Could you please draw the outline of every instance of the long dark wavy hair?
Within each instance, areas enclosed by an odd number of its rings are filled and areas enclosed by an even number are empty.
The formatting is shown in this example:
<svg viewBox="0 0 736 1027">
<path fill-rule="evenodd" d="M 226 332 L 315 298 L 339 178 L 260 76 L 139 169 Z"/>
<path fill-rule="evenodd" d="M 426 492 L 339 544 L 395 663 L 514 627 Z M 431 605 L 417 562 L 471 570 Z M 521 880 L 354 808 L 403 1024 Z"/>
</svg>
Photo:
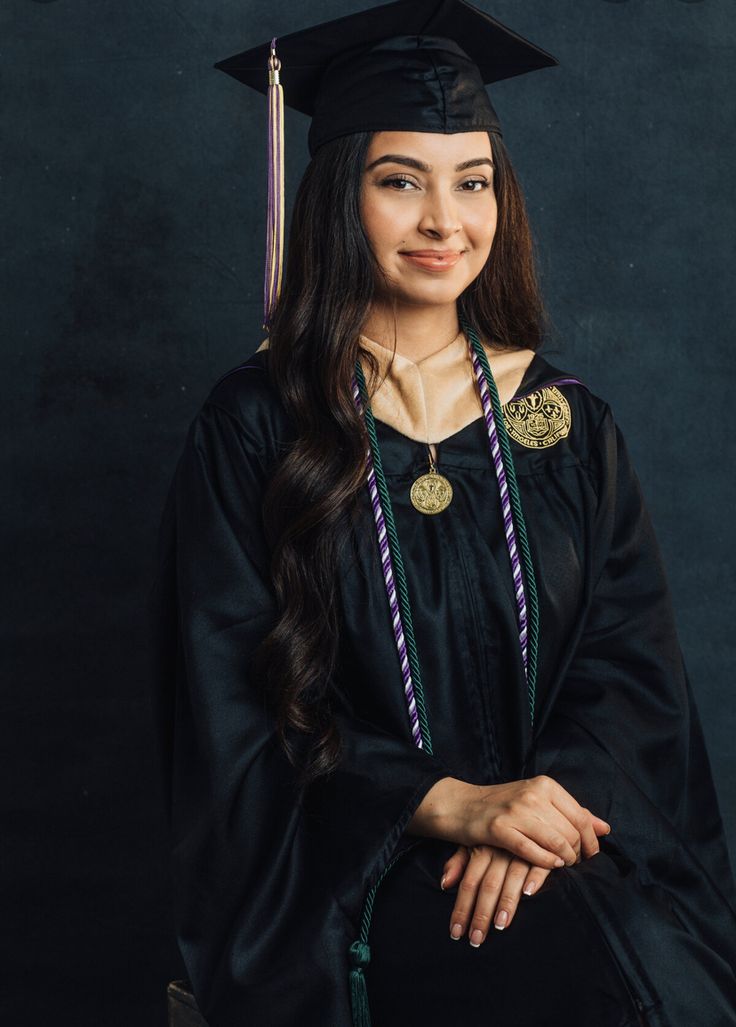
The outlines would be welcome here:
<svg viewBox="0 0 736 1027">
<path fill-rule="evenodd" d="M 280 617 L 253 657 L 275 714 L 279 739 L 303 787 L 332 770 L 340 760 L 340 734 L 331 712 L 331 679 L 336 669 L 340 616 L 335 569 L 347 539 L 357 493 L 366 486 L 366 431 L 354 404 L 351 382 L 359 352 L 365 357 L 369 394 L 379 368 L 373 354 L 359 348 L 359 337 L 378 289 L 388 282 L 371 249 L 360 219 L 361 178 L 372 131 L 340 137 L 322 146 L 306 168 L 295 198 L 282 290 L 269 330 L 268 375 L 296 429 L 295 441 L 274 469 L 264 496 L 263 519 L 272 553 L 271 571 Z M 533 243 L 522 193 L 503 141 L 494 133 L 489 133 L 495 167 L 493 181 L 499 216 L 491 251 L 482 271 L 457 299 L 458 311 L 482 337 L 505 349 L 538 349 L 549 325 L 538 287 Z"/>
</svg>

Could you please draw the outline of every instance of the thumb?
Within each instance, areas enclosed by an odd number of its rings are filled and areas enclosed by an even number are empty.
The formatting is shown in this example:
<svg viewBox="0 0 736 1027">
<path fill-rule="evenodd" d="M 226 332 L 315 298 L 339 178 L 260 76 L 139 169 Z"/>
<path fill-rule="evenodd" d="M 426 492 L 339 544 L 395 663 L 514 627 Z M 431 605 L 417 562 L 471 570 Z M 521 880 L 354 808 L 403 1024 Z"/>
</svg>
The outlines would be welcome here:
<svg viewBox="0 0 736 1027">
<path fill-rule="evenodd" d="M 443 874 L 440 884 L 441 890 L 446 890 L 457 883 L 469 861 L 470 857 L 467 847 L 460 845 L 450 858 L 444 863 Z"/>
</svg>

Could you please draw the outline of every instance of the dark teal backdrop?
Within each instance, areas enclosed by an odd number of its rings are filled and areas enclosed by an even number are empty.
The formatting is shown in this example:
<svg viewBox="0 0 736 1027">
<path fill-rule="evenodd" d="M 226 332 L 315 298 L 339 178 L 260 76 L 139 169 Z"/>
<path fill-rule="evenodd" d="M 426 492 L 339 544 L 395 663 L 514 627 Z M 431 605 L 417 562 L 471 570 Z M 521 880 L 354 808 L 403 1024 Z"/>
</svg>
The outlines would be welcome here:
<svg viewBox="0 0 736 1027">
<path fill-rule="evenodd" d="M 0 746 L 5 803 L 1 837 L 3 934 L 1 1020 L 16 1027 L 66 1023 L 78 1027 L 163 1027 L 165 982 L 183 972 L 171 931 L 164 835 L 148 704 L 145 607 L 160 509 L 187 426 L 216 378 L 260 344 L 265 185 L 266 100 L 211 67 L 214 61 L 278 34 L 359 9 L 359 3 L 252 0 L 4 0 L 0 14 L 3 393 L 4 663 Z M 729 404 L 736 385 L 732 314 L 736 65 L 736 7 L 731 0 L 483 0 L 482 7 L 557 56 L 562 66 L 500 84 L 491 91 L 526 194 L 538 244 L 543 287 L 557 329 L 545 353 L 609 400 L 632 448 L 668 564 L 683 646 L 701 709 L 732 851 L 736 853 L 736 700 L 733 679 L 736 601 L 732 534 L 736 446 Z M 290 201 L 306 159 L 306 118 L 287 110 L 287 188 Z"/>
</svg>

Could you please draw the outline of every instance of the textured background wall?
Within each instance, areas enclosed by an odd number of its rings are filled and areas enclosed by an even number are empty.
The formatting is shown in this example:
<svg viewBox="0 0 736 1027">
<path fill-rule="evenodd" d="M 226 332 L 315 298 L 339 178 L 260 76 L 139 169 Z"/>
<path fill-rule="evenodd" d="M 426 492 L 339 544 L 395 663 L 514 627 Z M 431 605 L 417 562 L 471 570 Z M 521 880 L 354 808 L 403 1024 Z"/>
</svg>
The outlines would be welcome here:
<svg viewBox="0 0 736 1027">
<path fill-rule="evenodd" d="M 6 613 L 3 619 L 3 686 L 0 734 L 6 802 L 2 820 L 3 1021 L 22 1027 L 61 1022 L 81 1027 L 152 1027 L 165 1023 L 164 984 L 182 971 L 171 933 L 164 836 L 147 699 L 145 608 L 160 508 L 187 425 L 217 377 L 249 355 L 260 342 L 265 182 L 265 100 L 212 68 L 213 61 L 273 36 L 362 7 L 357 3 L 250 0 L 4 0 L 0 14 L 2 107 L 3 433 Z M 729 398 L 735 385 L 730 298 L 736 218 L 733 189 L 736 10 L 732 0 L 483 0 L 484 8 L 558 57 L 562 66 L 498 85 L 491 91 L 526 194 L 538 242 L 544 289 L 557 329 L 545 353 L 608 398 L 630 442 L 669 567 L 682 643 L 700 705 L 733 854 L 736 850 L 733 663 L 735 598 L 731 520 L 736 503 Z M 287 187 L 290 200 L 306 159 L 306 118 L 287 111 Z"/>
</svg>

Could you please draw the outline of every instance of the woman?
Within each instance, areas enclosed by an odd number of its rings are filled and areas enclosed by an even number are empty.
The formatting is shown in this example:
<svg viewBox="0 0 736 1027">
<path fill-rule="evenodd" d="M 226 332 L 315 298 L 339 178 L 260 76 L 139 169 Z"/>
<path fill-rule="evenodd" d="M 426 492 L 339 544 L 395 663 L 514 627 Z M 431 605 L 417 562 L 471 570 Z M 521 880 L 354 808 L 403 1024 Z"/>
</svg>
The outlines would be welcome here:
<svg viewBox="0 0 736 1027">
<path fill-rule="evenodd" d="M 271 266 L 267 270 L 265 338 L 247 360 L 217 381 L 191 425 L 163 517 L 158 605 L 159 707 L 172 835 L 178 941 L 195 995 L 210 1026 L 455 1024 L 472 1018 L 507 1025 L 736 1025 L 736 898 L 718 806 L 697 712 L 679 649 L 664 571 L 635 473 L 609 404 L 538 354 L 545 328 L 524 204 L 483 83 L 555 61 L 465 2 L 391 4 L 280 39 L 284 73 L 293 68 L 291 104 L 311 114 L 310 162 L 296 196 L 286 271 L 281 289 L 278 161 L 272 168 Z M 269 48 L 261 47 L 218 65 L 249 84 Z M 280 155 L 279 89 L 271 74 L 271 151 Z"/>
</svg>

